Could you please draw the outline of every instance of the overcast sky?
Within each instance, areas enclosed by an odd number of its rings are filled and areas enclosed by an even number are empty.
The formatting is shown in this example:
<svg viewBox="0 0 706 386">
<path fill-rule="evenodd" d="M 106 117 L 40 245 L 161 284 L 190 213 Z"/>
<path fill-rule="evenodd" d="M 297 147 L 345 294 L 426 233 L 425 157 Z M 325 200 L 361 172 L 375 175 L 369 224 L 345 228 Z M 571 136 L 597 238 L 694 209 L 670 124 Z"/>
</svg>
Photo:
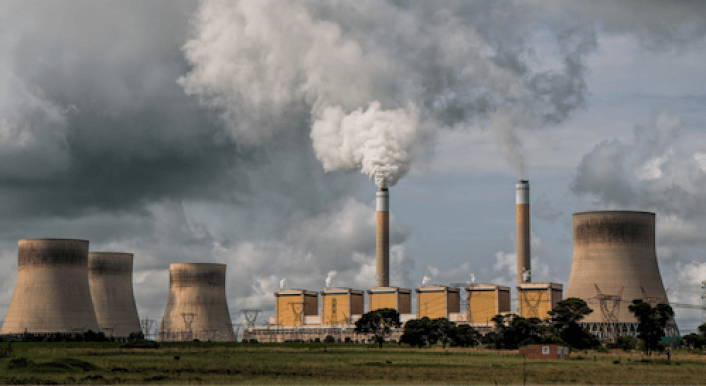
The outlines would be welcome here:
<svg viewBox="0 0 706 386">
<path fill-rule="evenodd" d="M 335 270 L 332 285 L 366 289 L 375 284 L 375 178 L 391 186 L 391 285 L 414 289 L 428 275 L 433 283 L 475 282 L 513 285 L 515 278 L 515 184 L 519 177 L 530 179 L 531 192 L 533 280 L 567 284 L 572 256 L 571 213 L 588 210 L 621 209 L 656 212 L 658 262 L 671 303 L 700 304 L 701 281 L 706 280 L 706 171 L 706 3 L 679 1 L 434 1 L 166 1 L 5 1 L 0 3 L 0 258 L 0 316 L 6 313 L 15 282 L 18 239 L 42 237 L 87 238 L 91 250 L 135 253 L 134 287 L 140 318 L 161 319 L 167 299 L 169 263 L 214 262 L 227 264 L 227 296 L 233 320 L 243 308 L 259 308 L 271 316 L 280 279 L 286 278 L 288 287 L 321 291 L 328 273 Z M 691 332 L 702 322 L 700 310 L 675 308 L 681 333 Z"/>
</svg>

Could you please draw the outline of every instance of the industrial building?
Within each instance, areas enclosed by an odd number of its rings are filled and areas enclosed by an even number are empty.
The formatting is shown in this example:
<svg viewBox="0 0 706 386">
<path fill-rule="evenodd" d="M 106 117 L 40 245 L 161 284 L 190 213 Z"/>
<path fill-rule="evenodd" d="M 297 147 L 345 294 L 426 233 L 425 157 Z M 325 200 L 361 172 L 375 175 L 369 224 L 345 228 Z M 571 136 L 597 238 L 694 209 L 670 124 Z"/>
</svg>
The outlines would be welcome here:
<svg viewBox="0 0 706 386">
<path fill-rule="evenodd" d="M 510 288 L 491 284 L 477 284 L 466 287 L 467 322 L 472 326 L 486 326 L 494 323 L 490 320 L 496 315 L 510 311 Z"/>
<path fill-rule="evenodd" d="M 18 241 L 18 261 L 16 281 L 10 304 L 0 334 L 19 334 L 25 332 L 35 334 L 60 333 L 81 333 L 91 330 L 98 333 L 99 328 L 90 293 L 88 277 L 88 241 L 69 239 L 24 239 Z"/>
<path fill-rule="evenodd" d="M 450 318 L 452 313 L 460 313 L 460 289 L 458 288 L 436 285 L 418 287 L 415 291 L 417 300 L 416 317 L 419 318 L 427 317 L 431 319 L 440 318 Z"/>
<path fill-rule="evenodd" d="M 562 299 L 563 285 L 555 283 L 524 283 L 517 286 L 517 291 L 518 315 L 524 318 L 530 318 L 534 317 L 542 320 L 549 317 L 548 312 L 554 308 Z"/>
<path fill-rule="evenodd" d="M 320 292 L 321 298 L 321 311 L 322 325 L 350 325 L 353 319 L 358 319 L 364 312 L 364 291 L 358 290 L 353 290 L 349 288 L 327 288 Z"/>
<path fill-rule="evenodd" d="M 225 292 L 226 265 L 222 264 L 195 263 L 170 264 L 170 288 L 168 300 L 158 335 L 158 341 L 190 341 L 196 339 L 203 341 L 235 341 L 236 337 L 232 330 L 232 325 L 228 309 Z"/>
<path fill-rule="evenodd" d="M 378 309 L 389 308 L 395 309 L 400 314 L 411 314 L 411 290 L 394 287 L 375 287 L 368 290 L 368 305 L 367 312 L 373 311 Z"/>
<path fill-rule="evenodd" d="M 100 331 L 105 333 L 107 337 L 126 338 L 132 333 L 137 333 L 141 331 L 140 323 L 134 297 L 132 276 L 133 270 L 133 254 L 129 253 L 103 252 L 90 252 L 88 256 L 88 279 L 90 292 Z"/>
<path fill-rule="evenodd" d="M 583 318 L 583 324 L 603 341 L 626 335 L 635 336 L 637 332 L 638 322 L 628 308 L 634 299 L 640 299 L 653 305 L 668 302 L 659 269 L 655 249 L 655 214 L 650 212 L 626 211 L 597 211 L 576 213 L 572 215 L 573 238 L 573 259 L 567 288 L 566 296 L 583 299 L 595 311 Z M 667 328 L 667 335 L 679 335 L 675 321 L 671 321 Z"/>
<path fill-rule="evenodd" d="M 318 314 L 318 296 L 317 292 L 298 289 L 280 290 L 275 293 L 275 324 L 280 326 L 311 325 L 321 325 L 321 319 Z"/>
</svg>

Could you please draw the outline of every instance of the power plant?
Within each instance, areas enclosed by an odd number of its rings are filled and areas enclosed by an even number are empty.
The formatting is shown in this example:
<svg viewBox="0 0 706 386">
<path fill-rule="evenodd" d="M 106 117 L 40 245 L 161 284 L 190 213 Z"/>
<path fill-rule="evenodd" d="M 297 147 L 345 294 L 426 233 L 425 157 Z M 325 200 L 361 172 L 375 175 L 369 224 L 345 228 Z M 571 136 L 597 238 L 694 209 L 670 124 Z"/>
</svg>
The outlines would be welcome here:
<svg viewBox="0 0 706 386">
<path fill-rule="evenodd" d="M 660 303 L 668 303 L 658 266 L 655 249 L 655 214 L 648 212 L 626 211 L 598 211 L 576 213 L 572 214 L 573 242 L 573 257 L 566 296 L 584 299 L 595 312 L 583 318 L 584 325 L 600 338 L 612 339 L 618 336 L 630 335 L 634 337 L 637 332 L 637 321 L 628 309 L 633 299 L 640 299 L 653 305 Z M 668 335 L 678 334 L 677 326 L 672 320 L 667 327 Z"/>
<path fill-rule="evenodd" d="M 474 277 L 467 284 L 425 285 L 431 279 L 425 276 L 421 286 L 415 289 L 417 309 L 413 309 L 413 291 L 389 285 L 389 190 L 381 187 L 376 193 L 376 286 L 365 290 L 329 286 L 337 271 L 330 271 L 322 292 L 282 288 L 274 293 L 275 311 L 267 327 L 250 325 L 244 330 L 243 339 L 275 342 L 322 339 L 331 336 L 338 340 L 359 340 L 354 331 L 355 323 L 364 313 L 385 308 L 396 309 L 403 324 L 415 318 L 446 318 L 458 324 L 468 324 L 481 332 L 493 331 L 495 315 L 512 315 L 546 320 L 548 314 L 564 297 L 562 284 L 532 282 L 529 182 L 521 179 L 515 186 L 517 249 L 517 307 L 511 312 L 511 288 L 494 284 L 474 284 Z M 129 253 L 107 252 L 88 252 L 88 240 L 48 239 L 19 239 L 17 280 L 0 335 L 100 332 L 122 340 L 140 328 L 132 281 L 133 255 Z M 634 211 L 597 211 L 572 214 L 573 259 L 565 296 L 584 299 L 594 311 L 582 320 L 583 326 L 604 342 L 622 336 L 637 336 L 638 323 L 628 308 L 635 298 L 653 305 L 668 302 L 660 274 L 655 251 L 655 213 Z M 169 265 L 169 296 L 157 336 L 159 341 L 235 341 L 225 290 L 226 266 L 222 264 L 181 263 Z M 678 335 L 677 324 L 671 319 L 666 330 L 666 335 Z M 400 339 L 403 329 L 394 329 L 392 339 Z"/>
<path fill-rule="evenodd" d="M 62 333 L 81 333 L 91 330 L 98 333 L 99 329 L 89 287 L 88 272 L 88 241 L 69 239 L 24 239 L 18 241 L 18 261 L 16 281 L 12 297 L 0 334 L 18 334 L 27 332 L 31 334 Z"/>
<path fill-rule="evenodd" d="M 132 333 L 136 333 L 141 331 L 140 323 L 134 297 L 132 280 L 133 254 L 129 253 L 105 252 L 89 252 L 88 257 L 88 281 L 93 305 L 100 330 L 108 337 L 127 338 Z"/>
<path fill-rule="evenodd" d="M 198 263 L 177 263 L 170 265 L 170 288 L 168 300 L 158 335 L 158 341 L 188 341 L 196 339 L 203 341 L 235 341 L 225 293 L 226 266 L 222 264 Z"/>
</svg>

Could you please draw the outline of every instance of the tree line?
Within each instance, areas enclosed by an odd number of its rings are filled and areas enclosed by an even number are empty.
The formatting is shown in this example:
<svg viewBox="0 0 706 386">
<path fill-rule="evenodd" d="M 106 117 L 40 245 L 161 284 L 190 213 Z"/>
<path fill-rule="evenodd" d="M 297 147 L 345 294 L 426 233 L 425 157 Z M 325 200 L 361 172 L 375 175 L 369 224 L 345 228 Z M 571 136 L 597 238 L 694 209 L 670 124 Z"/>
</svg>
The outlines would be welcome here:
<svg viewBox="0 0 706 386">
<path fill-rule="evenodd" d="M 423 347 L 437 344 L 466 347 L 482 344 L 498 349 L 515 349 L 530 344 L 566 344 L 574 349 L 605 348 L 641 349 L 648 355 L 655 351 L 665 348 L 660 339 L 665 336 L 665 328 L 674 315 L 672 308 L 667 304 L 660 304 L 653 306 L 638 299 L 634 300 L 628 308 L 638 321 L 637 340 L 629 336 L 619 338 L 603 347 L 595 336 L 580 324 L 582 318 L 594 312 L 583 299 L 568 298 L 561 301 L 548 313 L 549 317 L 543 320 L 535 317 L 527 318 L 512 314 L 497 315 L 491 319 L 494 323 L 494 330 L 483 335 L 467 324 L 457 325 L 446 318 L 431 319 L 427 317 L 409 320 L 405 325 L 400 342 L 412 346 Z M 394 329 L 401 327 L 400 316 L 395 309 L 386 308 L 365 313 L 356 323 L 355 332 L 361 334 L 372 335 L 372 339 L 382 348 L 382 344 L 389 339 Z M 706 323 L 699 327 L 699 334 L 691 334 L 684 337 L 682 344 L 691 349 L 706 347 Z"/>
</svg>

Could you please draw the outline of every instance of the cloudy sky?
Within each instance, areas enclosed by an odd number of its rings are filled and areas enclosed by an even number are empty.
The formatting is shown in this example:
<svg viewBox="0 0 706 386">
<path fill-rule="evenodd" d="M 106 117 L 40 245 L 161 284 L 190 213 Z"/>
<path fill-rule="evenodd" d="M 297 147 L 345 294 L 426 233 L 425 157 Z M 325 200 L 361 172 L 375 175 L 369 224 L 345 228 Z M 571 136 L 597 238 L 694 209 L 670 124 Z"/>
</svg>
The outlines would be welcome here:
<svg viewBox="0 0 706 386">
<path fill-rule="evenodd" d="M 698 2 L 640 1 L 611 2 L 527 1 L 221 1 L 5 1 L 0 3 L 0 258 L 0 316 L 4 315 L 11 298 L 16 275 L 18 238 L 59 237 L 89 239 L 91 251 L 119 251 L 135 253 L 134 287 L 140 317 L 160 320 L 167 300 L 169 263 L 214 262 L 227 264 L 227 295 L 234 320 L 243 308 L 259 308 L 271 316 L 280 279 L 287 278 L 287 286 L 321 291 L 328 273 L 335 270 L 332 285 L 364 289 L 374 285 L 374 200 L 377 183 L 391 185 L 391 285 L 413 288 L 429 275 L 432 283 L 475 282 L 511 285 L 515 277 L 514 185 L 520 176 L 531 181 L 533 280 L 567 284 L 572 255 L 571 212 L 619 208 L 657 213 L 657 255 L 670 302 L 700 305 L 701 281 L 706 279 L 705 237 L 706 213 L 706 4 Z M 701 310 L 676 308 L 677 321 L 684 334 L 701 323 Z"/>
</svg>

